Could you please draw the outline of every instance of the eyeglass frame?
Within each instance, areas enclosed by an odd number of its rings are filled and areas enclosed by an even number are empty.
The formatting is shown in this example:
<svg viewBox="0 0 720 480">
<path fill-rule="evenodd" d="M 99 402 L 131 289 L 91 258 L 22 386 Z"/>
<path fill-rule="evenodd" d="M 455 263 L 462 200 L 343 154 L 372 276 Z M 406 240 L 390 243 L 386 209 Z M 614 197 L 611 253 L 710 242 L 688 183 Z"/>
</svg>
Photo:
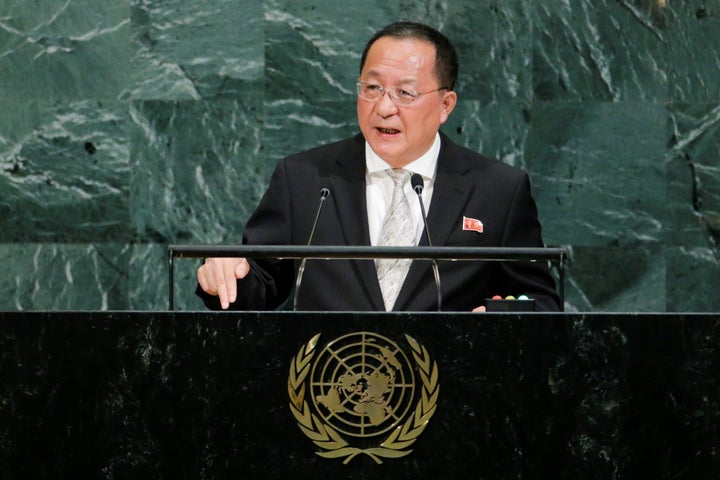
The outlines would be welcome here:
<svg viewBox="0 0 720 480">
<path fill-rule="evenodd" d="M 397 94 L 398 90 L 408 90 L 401 87 L 386 87 L 380 84 L 375 84 L 366 80 L 358 80 L 356 83 L 356 90 L 358 97 L 366 101 L 375 103 L 384 97 L 386 92 L 394 104 L 399 107 L 404 107 L 413 105 L 424 95 L 431 93 L 439 92 L 445 90 L 450 90 L 450 87 L 444 86 L 433 90 L 422 92 L 406 92 L 411 94 L 412 100 L 408 102 L 404 102 Z M 362 87 L 369 84 L 378 87 L 380 94 L 377 98 L 373 99 L 366 98 L 361 95 Z"/>
</svg>

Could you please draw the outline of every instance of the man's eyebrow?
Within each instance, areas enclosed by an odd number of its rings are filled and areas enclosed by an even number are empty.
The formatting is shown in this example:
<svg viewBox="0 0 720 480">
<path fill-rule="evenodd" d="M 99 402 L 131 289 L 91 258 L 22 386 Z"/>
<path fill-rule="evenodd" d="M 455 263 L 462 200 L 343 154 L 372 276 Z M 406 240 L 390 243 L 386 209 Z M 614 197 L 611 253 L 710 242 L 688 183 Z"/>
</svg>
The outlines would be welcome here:
<svg viewBox="0 0 720 480">
<path fill-rule="evenodd" d="M 400 84 L 412 84 L 414 85 L 418 83 L 418 79 L 414 77 L 408 77 L 403 79 L 402 79 L 397 83 Z"/>
<path fill-rule="evenodd" d="M 380 73 L 374 70 L 370 70 L 364 73 L 366 74 L 362 76 L 368 77 L 372 77 L 374 78 L 380 76 Z"/>
<path fill-rule="evenodd" d="M 418 81 L 417 77 L 405 77 L 407 78 L 402 78 L 398 81 L 393 84 L 395 85 L 401 85 L 406 84 L 417 85 Z M 376 79 L 381 76 L 380 72 L 373 70 L 368 70 L 363 77 L 366 78 L 371 78 Z"/>
</svg>

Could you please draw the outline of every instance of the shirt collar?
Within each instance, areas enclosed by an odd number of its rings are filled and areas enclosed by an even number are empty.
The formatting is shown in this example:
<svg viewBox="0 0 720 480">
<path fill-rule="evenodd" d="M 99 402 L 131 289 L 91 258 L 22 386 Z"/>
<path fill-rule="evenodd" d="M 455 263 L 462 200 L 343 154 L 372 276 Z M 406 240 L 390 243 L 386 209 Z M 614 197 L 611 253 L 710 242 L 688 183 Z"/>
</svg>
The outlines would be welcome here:
<svg viewBox="0 0 720 480">
<path fill-rule="evenodd" d="M 439 133 L 436 133 L 434 142 L 428 151 L 417 159 L 403 167 L 403 168 L 412 172 L 420 174 L 424 179 L 429 180 L 434 178 L 438 158 L 441 144 Z M 366 168 L 369 175 L 384 171 L 392 167 L 374 152 L 367 141 L 365 143 Z"/>
</svg>

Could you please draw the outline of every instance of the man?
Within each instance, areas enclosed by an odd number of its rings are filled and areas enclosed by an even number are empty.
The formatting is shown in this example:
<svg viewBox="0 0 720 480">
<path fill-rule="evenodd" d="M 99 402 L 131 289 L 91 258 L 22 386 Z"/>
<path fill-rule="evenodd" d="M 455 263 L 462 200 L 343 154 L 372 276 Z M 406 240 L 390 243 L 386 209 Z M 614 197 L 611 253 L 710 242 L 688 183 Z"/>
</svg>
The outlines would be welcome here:
<svg viewBox="0 0 720 480">
<path fill-rule="evenodd" d="M 278 164 L 263 199 L 247 223 L 243 241 L 247 244 L 303 245 L 307 242 L 323 187 L 330 191 L 313 238 L 313 245 L 427 245 L 419 203 L 404 171 L 421 174 L 424 185 L 423 195 L 432 245 L 494 247 L 542 247 L 541 229 L 526 173 L 453 144 L 439 129 L 456 106 L 457 55 L 449 40 L 437 31 L 420 23 L 400 22 L 381 29 L 368 42 L 362 57 L 358 85 L 357 113 L 361 135 L 288 157 Z M 429 261 L 313 260 L 307 262 L 297 303 L 302 310 L 388 310 L 433 311 L 438 309 L 435 280 Z M 535 299 L 538 310 L 559 310 L 559 302 L 546 263 L 505 262 L 439 261 L 440 272 L 443 311 L 484 311 L 486 297 L 525 294 Z M 298 262 L 257 260 L 238 258 L 211 258 L 198 269 L 198 292 L 209 308 L 274 309 L 287 299 L 295 280 Z M 403 177 L 397 190 L 392 176 Z M 398 229 L 395 218 L 410 225 Z"/>
</svg>

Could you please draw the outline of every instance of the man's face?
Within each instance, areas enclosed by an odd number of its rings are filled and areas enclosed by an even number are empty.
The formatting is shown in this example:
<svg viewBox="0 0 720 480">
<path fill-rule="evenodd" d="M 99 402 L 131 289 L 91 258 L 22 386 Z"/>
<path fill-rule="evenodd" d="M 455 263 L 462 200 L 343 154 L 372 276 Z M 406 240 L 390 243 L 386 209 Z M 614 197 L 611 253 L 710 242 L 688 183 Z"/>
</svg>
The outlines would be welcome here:
<svg viewBox="0 0 720 480">
<path fill-rule="evenodd" d="M 400 168 L 417 159 L 429 149 L 441 124 L 445 122 L 455 105 L 457 98 L 455 92 L 444 90 L 421 95 L 412 105 L 398 107 L 387 93 L 375 102 L 357 98 L 358 121 L 361 131 L 373 150 L 385 161 L 395 168 Z M 391 37 L 381 37 L 370 47 L 359 80 L 376 82 L 386 88 L 398 87 L 409 88 L 419 93 L 432 91 L 444 86 L 439 84 L 434 74 L 435 48 L 431 43 L 416 39 L 395 39 Z"/>
</svg>

